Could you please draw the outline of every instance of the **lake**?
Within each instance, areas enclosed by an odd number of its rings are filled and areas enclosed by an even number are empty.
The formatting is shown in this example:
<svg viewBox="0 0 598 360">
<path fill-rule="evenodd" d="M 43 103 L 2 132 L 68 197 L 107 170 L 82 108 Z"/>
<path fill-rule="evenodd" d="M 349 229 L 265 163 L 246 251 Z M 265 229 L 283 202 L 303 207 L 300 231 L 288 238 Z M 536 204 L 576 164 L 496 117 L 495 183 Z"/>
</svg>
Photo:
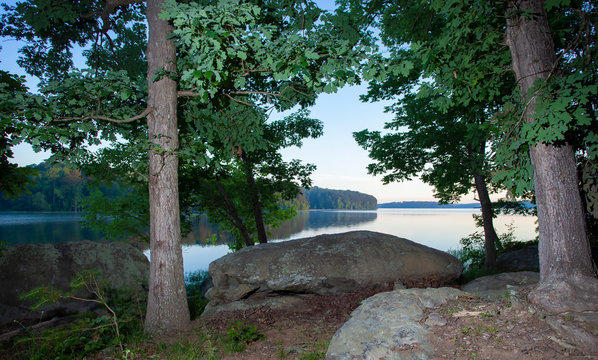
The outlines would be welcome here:
<svg viewBox="0 0 598 360">
<path fill-rule="evenodd" d="M 297 216 L 286 222 L 278 229 L 271 230 L 270 241 L 282 241 L 319 235 L 359 230 L 368 230 L 386 233 L 405 238 L 444 251 L 458 248 L 460 239 L 480 229 L 476 229 L 472 215 L 479 214 L 479 209 L 379 209 L 374 211 L 359 211 L 321 210 L 299 211 Z M 82 228 L 80 215 L 71 213 L 0 213 L 0 240 L 10 244 L 47 243 L 53 244 L 68 241 L 88 240 L 97 241 L 105 240 L 101 232 Z M 183 239 L 183 252 L 185 272 L 207 269 L 209 263 L 215 259 L 224 255 L 229 251 L 226 242 L 229 238 L 227 234 L 218 229 L 217 225 L 210 223 L 205 216 L 201 216 L 194 221 L 190 234 Z M 500 215 L 495 221 L 495 226 L 499 234 L 507 231 L 509 226 L 513 226 L 516 238 L 520 240 L 530 240 L 536 237 L 536 217 L 515 215 Z M 216 245 L 206 244 L 207 237 L 216 239 Z M 144 252 L 149 257 L 149 249 Z"/>
</svg>

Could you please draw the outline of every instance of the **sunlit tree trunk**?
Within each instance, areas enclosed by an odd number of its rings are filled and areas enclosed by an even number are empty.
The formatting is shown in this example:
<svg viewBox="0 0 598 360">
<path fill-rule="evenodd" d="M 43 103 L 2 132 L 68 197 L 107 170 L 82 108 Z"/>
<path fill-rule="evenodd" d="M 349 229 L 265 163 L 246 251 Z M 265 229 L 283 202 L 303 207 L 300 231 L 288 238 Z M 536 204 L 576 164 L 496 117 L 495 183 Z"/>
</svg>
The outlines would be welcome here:
<svg viewBox="0 0 598 360">
<path fill-rule="evenodd" d="M 148 64 L 148 107 L 153 111 L 148 117 L 149 138 L 152 144 L 149 155 L 150 246 L 151 254 L 150 268 L 149 291 L 145 327 L 145 331 L 153 335 L 161 335 L 184 329 L 190 321 L 185 288 L 180 233 L 180 222 L 178 188 L 178 173 L 177 96 L 177 82 L 166 76 L 153 82 L 156 71 L 161 69 L 172 72 L 176 72 L 176 52 L 174 44 L 167 38 L 173 29 L 168 23 L 158 18 L 164 0 L 148 0 L 147 5 L 147 18 L 149 29 L 149 35 L 147 52 Z"/>
<path fill-rule="evenodd" d="M 570 144 L 538 144 L 530 148 L 531 161 L 534 167 L 534 182 L 538 213 L 539 231 L 540 284 L 530 295 L 530 301 L 552 313 L 571 311 L 598 310 L 598 281 L 585 228 L 582 205 L 579 193 L 574 152 Z M 532 114 L 535 110 L 536 94 L 530 94 L 530 90 L 537 79 L 546 79 L 550 76 L 559 76 L 555 69 L 557 61 L 552 37 L 543 0 L 528 0 L 526 1 L 510 1 L 507 12 L 507 41 L 511 52 L 513 69 L 523 94 L 527 98 L 524 118 L 526 122 L 533 122 Z"/>
</svg>

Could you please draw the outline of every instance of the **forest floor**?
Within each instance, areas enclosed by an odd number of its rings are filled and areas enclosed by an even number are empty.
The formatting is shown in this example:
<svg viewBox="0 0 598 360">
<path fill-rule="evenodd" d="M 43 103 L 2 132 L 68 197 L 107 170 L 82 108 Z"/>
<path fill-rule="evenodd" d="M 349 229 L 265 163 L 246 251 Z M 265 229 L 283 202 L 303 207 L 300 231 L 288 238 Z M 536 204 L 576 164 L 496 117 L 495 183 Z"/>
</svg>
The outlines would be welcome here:
<svg viewBox="0 0 598 360">
<path fill-rule="evenodd" d="M 363 291 L 335 297 L 320 297 L 310 304 L 311 310 L 298 312 L 280 311 L 263 308 L 251 311 L 229 312 L 215 320 L 195 320 L 189 333 L 166 340 L 167 345 L 145 344 L 142 353 L 151 358 L 184 359 L 189 352 L 184 346 L 193 346 L 200 359 L 324 359 L 328 343 L 337 330 L 349 319 L 351 311 L 359 305 L 360 301 L 372 295 L 371 291 Z M 434 359 L 598 359 L 598 348 L 594 354 L 584 353 L 569 344 L 548 325 L 543 314 L 533 311 L 526 299 L 529 289 L 525 289 L 515 296 L 503 298 L 499 301 L 486 300 L 471 296 L 464 296 L 436 308 L 427 309 L 421 323 L 425 322 L 429 314 L 436 313 L 446 320 L 446 324 L 430 327 L 428 339 L 434 350 Z M 263 338 L 252 342 L 240 353 L 225 353 L 222 341 L 231 325 L 239 321 L 258 329 Z M 181 349 L 180 357 L 174 349 Z"/>
</svg>

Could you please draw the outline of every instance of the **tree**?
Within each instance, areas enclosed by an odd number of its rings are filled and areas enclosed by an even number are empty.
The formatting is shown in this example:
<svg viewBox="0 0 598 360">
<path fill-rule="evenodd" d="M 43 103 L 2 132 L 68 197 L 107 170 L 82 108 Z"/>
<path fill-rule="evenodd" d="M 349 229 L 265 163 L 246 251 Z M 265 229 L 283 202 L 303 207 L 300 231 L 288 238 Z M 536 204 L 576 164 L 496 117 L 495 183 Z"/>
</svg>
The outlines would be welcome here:
<svg viewBox="0 0 598 360">
<path fill-rule="evenodd" d="M 185 207 L 200 209 L 206 211 L 211 220 L 233 234 L 236 240 L 232 247 L 238 249 L 244 246 L 253 246 L 256 238 L 259 243 L 267 242 L 266 226 L 277 228 L 283 221 L 296 215 L 294 209 L 285 207 L 283 202 L 294 199 L 299 195 L 301 187 L 309 187 L 311 183 L 309 177 L 315 167 L 310 164 L 302 165 L 299 160 L 284 162 L 278 150 L 291 146 L 301 146 L 303 138 L 320 136 L 322 132 L 322 125 L 320 121 L 309 118 L 309 111 L 300 111 L 283 119 L 262 124 L 262 147 L 251 151 L 240 151 L 232 156 L 228 153 L 218 152 L 219 161 L 214 159 L 211 163 L 218 164 L 218 169 L 191 167 L 183 168 L 182 173 L 184 178 L 182 190 L 191 201 Z M 212 148 L 217 149 L 221 145 L 212 143 Z"/>
<path fill-rule="evenodd" d="M 146 331 L 153 334 L 159 334 L 184 328 L 190 320 L 184 283 L 184 276 L 181 245 L 178 183 L 177 82 L 166 74 L 176 72 L 176 50 L 174 42 L 169 37 L 173 30 L 172 25 L 160 18 L 160 13 L 163 9 L 164 0 L 148 0 L 147 6 L 148 36 L 147 58 L 148 62 L 148 112 L 147 121 L 150 144 L 149 157 L 149 179 L 150 245 L 151 257 L 148 302 L 144 326 Z M 158 73 L 166 73 L 157 79 Z"/>
<path fill-rule="evenodd" d="M 424 49 L 421 57 L 435 68 L 438 75 L 434 80 L 451 89 L 451 101 L 468 105 L 470 99 L 501 101 L 503 106 L 491 118 L 494 142 L 492 158 L 496 165 L 494 180 L 518 196 L 535 190 L 540 228 L 541 283 L 530 299 L 551 312 L 595 308 L 595 302 L 588 299 L 596 297 L 596 271 L 591 261 L 584 227 L 573 153 L 577 150 L 593 160 L 598 157 L 598 138 L 595 131 L 597 98 L 595 26 L 597 16 L 596 7 L 589 1 L 552 1 L 545 6 L 544 2 L 533 0 L 504 2 L 436 1 L 423 1 L 408 7 L 403 2 L 396 18 L 390 17 L 386 22 L 403 21 L 407 12 L 419 18 L 413 25 L 421 31 L 419 39 L 414 40 L 412 46 L 419 46 L 421 40 L 430 37 L 437 39 L 437 47 Z M 512 85 L 510 91 L 501 91 L 505 83 L 499 80 L 512 67 L 520 87 Z M 501 39 L 507 34 L 508 49 Z"/>
<path fill-rule="evenodd" d="M 279 150 L 291 146 L 301 146 L 304 138 L 315 138 L 321 136 L 323 127 L 320 121 L 308 118 L 308 112 L 301 112 L 281 120 L 266 124 L 264 130 L 264 140 L 268 145 L 255 151 L 249 152 L 242 152 L 240 158 L 245 175 L 249 199 L 253 213 L 259 243 L 267 243 L 267 238 L 263 214 L 265 210 L 270 219 L 268 223 L 279 225 L 282 221 L 291 217 L 296 213 L 283 208 L 282 201 L 296 198 L 300 192 L 301 187 L 308 189 L 311 185 L 310 175 L 315 170 L 315 166 L 310 164 L 302 165 L 298 159 L 287 163 L 282 160 Z"/>
<path fill-rule="evenodd" d="M 360 66 L 368 47 L 348 21 L 322 12 L 311 2 L 297 1 L 215 2 L 183 3 L 149 0 L 146 17 L 149 30 L 146 67 L 141 49 L 145 48 L 143 6 L 136 1 L 118 0 L 47 3 L 31 0 L 6 9 L 7 13 L 2 16 L 2 35 L 29 41 L 22 51 L 25 57 L 21 62 L 28 72 L 43 78 L 40 95 L 30 95 L 22 116 L 31 124 L 25 135 L 36 149 L 46 148 L 79 162 L 87 156 L 86 145 L 98 145 L 104 139 L 116 147 L 125 142 L 123 149 L 137 153 L 148 150 L 149 167 L 146 180 L 149 184 L 152 262 L 146 332 L 159 334 L 181 329 L 188 323 L 186 311 L 180 247 L 177 169 L 177 161 L 204 167 L 209 160 L 209 149 L 199 139 L 217 140 L 228 150 L 239 148 L 249 151 L 259 148 L 259 127 L 268 108 L 287 110 L 296 105 L 308 106 L 319 92 L 334 92 L 341 85 L 358 83 L 360 79 L 354 69 Z M 89 44 L 92 48 L 86 53 L 90 71 L 73 71 L 71 46 Z M 184 121 L 190 135 L 179 144 L 177 114 Z M 246 107 L 256 109 L 248 119 L 231 116 Z M 147 129 L 139 121 L 146 118 Z M 139 174 L 140 167 L 130 170 Z"/>
<path fill-rule="evenodd" d="M 121 73 L 117 78 L 129 85 L 119 89 L 104 83 L 92 90 L 92 80 L 102 83 L 103 67 L 100 50 L 115 49 L 109 31 L 119 31 L 116 35 L 118 39 L 129 38 L 128 28 L 111 26 L 121 19 L 125 22 L 133 20 L 140 24 L 142 6 L 135 5 L 136 1 L 87 1 L 74 3 L 46 4 L 33 1 L 21 3 L 12 8 L 5 6 L 7 11 L 2 20 L 2 34 L 31 42 L 21 50 L 26 58 L 20 62 L 30 73 L 45 79 L 42 95 L 29 97 L 39 106 L 46 102 L 47 110 L 31 109 L 24 115 L 34 123 L 29 137 L 35 147 L 45 147 L 71 156 L 83 153 L 82 149 L 75 150 L 87 140 L 92 144 L 97 144 L 101 138 L 114 141 L 117 134 L 124 135 L 125 140 L 130 138 L 130 127 L 110 128 L 100 122 L 125 124 L 147 117 L 150 147 L 149 156 L 149 175 L 151 227 L 150 231 L 152 256 L 145 330 L 152 334 L 160 334 L 184 328 L 189 321 L 189 316 L 185 293 L 180 238 L 177 182 L 177 82 L 166 76 L 159 76 L 160 72 L 176 70 L 176 50 L 169 36 L 173 27 L 158 17 L 164 2 L 160 0 L 149 0 L 147 10 L 147 21 L 149 29 L 148 47 L 147 88 L 148 97 L 146 109 L 138 116 L 126 116 L 145 104 L 138 102 L 126 104 L 113 99 L 116 90 L 120 100 L 128 100 L 133 92 L 126 74 Z M 91 41 L 93 45 L 87 59 L 95 66 L 95 73 L 85 76 L 68 73 L 72 66 L 71 43 L 83 45 Z M 144 62 L 140 53 L 134 53 L 133 67 L 141 75 Z M 48 132 L 38 125 L 45 121 L 54 124 Z M 116 65 L 132 58 L 116 59 Z M 139 32 L 144 30 L 143 26 L 134 24 Z M 105 39 L 108 44 L 105 49 L 101 46 Z"/>
<path fill-rule="evenodd" d="M 574 149 L 566 139 L 536 139 L 530 146 L 530 157 L 533 165 L 534 185 L 538 210 L 540 243 L 539 248 L 541 278 L 539 285 L 530 295 L 530 300 L 550 312 L 559 313 L 570 311 L 585 311 L 598 309 L 595 300 L 598 290 L 598 283 L 596 267 L 591 258 L 591 252 L 585 228 L 582 204 L 579 193 Z M 507 22 L 507 42 L 510 49 L 514 71 L 524 99 L 523 118 L 526 124 L 533 126 L 540 122 L 551 119 L 541 119 L 548 114 L 540 110 L 547 98 L 544 93 L 551 90 L 547 83 L 553 78 L 562 76 L 544 2 L 540 0 L 526 0 L 524 1 L 509 1 L 506 12 Z M 560 111 L 560 117 L 568 113 Z"/>
<path fill-rule="evenodd" d="M 435 187 L 435 196 L 443 203 L 453 202 L 475 189 L 481 206 L 482 217 L 485 239 L 485 268 L 496 268 L 496 248 L 499 244 L 497 235 L 493 226 L 493 211 L 488 188 L 490 162 L 487 156 L 489 134 L 486 125 L 488 115 L 485 107 L 476 104 L 467 108 L 453 106 L 445 112 L 439 111 L 434 105 L 435 97 L 426 97 L 419 94 L 406 94 L 391 109 L 397 114 L 394 121 L 386 124 L 386 128 L 392 129 L 393 133 L 382 135 L 378 131 L 370 132 L 365 130 L 353 134 L 359 145 L 369 151 L 369 157 L 376 161 L 368 166 L 368 173 L 376 175 L 384 174 L 383 183 L 406 180 L 414 176 L 420 176 L 422 180 Z"/>
<path fill-rule="evenodd" d="M 386 56 L 373 57 L 365 74 L 370 80 L 368 93 L 362 99 L 373 101 L 384 99 L 397 101 L 386 109 L 396 114 L 396 119 L 385 126 L 393 132 L 383 136 L 378 132 L 363 131 L 353 134 L 358 143 L 367 150 L 376 162 L 368 166 L 368 173 L 385 175 L 382 182 L 402 181 L 420 175 L 423 181 L 435 187 L 435 195 L 443 203 L 454 202 L 474 188 L 480 201 L 485 238 L 485 268 L 496 267 L 496 250 L 498 239 L 492 223 L 493 213 L 488 184 L 493 165 L 488 151 L 492 134 L 489 124 L 492 117 L 501 107 L 502 96 L 513 83 L 512 77 L 477 60 L 504 62 L 507 58 L 494 48 L 470 46 L 471 42 L 492 41 L 499 37 L 496 32 L 485 30 L 478 34 L 465 26 L 457 35 L 450 29 L 454 22 L 438 3 L 402 1 L 376 1 L 372 2 L 346 2 L 346 10 L 365 14 L 363 18 L 377 21 L 382 41 L 387 48 Z M 484 15 L 490 5 L 474 4 L 460 21 L 482 24 L 492 31 L 498 21 Z M 452 4 L 457 8 L 468 5 Z"/>
</svg>

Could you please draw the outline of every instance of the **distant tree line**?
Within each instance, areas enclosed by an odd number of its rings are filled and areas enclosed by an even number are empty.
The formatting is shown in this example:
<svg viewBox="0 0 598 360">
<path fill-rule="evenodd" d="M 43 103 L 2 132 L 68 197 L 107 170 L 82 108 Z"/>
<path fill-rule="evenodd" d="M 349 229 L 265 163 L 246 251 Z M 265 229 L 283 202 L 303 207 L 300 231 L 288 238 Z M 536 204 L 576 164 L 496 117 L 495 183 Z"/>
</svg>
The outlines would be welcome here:
<svg viewBox="0 0 598 360">
<path fill-rule="evenodd" d="M 350 190 L 336 190 L 314 187 L 309 190 L 304 190 L 304 194 L 306 199 L 309 204 L 310 209 L 334 209 L 357 210 L 375 210 L 377 206 L 377 200 L 374 196 Z"/>
<path fill-rule="evenodd" d="M 79 212 L 84 210 L 85 204 L 89 204 L 88 200 L 91 194 L 97 197 L 97 190 L 102 193 L 101 199 L 113 199 L 123 197 L 128 191 L 128 186 L 115 184 L 111 187 L 92 185 L 89 177 L 85 176 L 79 171 L 58 163 L 51 163 L 47 161 L 27 168 L 34 170 L 27 192 L 15 197 L 10 197 L 3 193 L 0 196 L 0 211 L 70 211 Z M 375 197 L 359 192 L 347 190 L 337 190 L 315 187 L 309 190 L 304 189 L 295 199 L 284 201 L 285 207 L 294 207 L 298 210 L 319 209 L 374 210 L 377 206 L 377 201 Z"/>
<path fill-rule="evenodd" d="M 61 164 L 50 164 L 48 161 L 37 165 L 27 167 L 31 170 L 29 185 L 25 192 L 16 197 L 11 197 L 6 193 L 0 194 L 0 211 L 71 211 L 78 212 L 82 210 L 83 199 L 90 194 L 87 185 L 87 180 L 82 176 L 80 171 L 65 166 Z"/>
</svg>

